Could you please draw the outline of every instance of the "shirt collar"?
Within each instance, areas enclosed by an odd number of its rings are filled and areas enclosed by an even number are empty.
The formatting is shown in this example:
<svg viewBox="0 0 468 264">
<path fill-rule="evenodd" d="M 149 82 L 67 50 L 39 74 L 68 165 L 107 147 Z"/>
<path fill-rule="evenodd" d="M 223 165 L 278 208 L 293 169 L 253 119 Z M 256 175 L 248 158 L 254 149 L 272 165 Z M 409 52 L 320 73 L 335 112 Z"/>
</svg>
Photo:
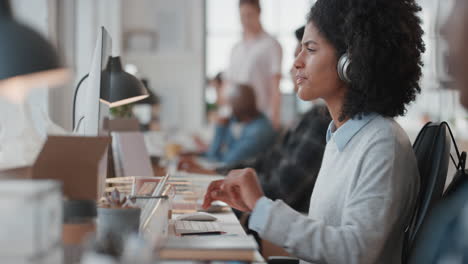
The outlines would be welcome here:
<svg viewBox="0 0 468 264">
<path fill-rule="evenodd" d="M 379 114 L 373 113 L 363 114 L 360 120 L 357 116 L 345 122 L 341 127 L 334 131 L 336 128 L 333 119 L 328 127 L 327 132 L 326 138 L 327 142 L 333 138 L 340 152 L 344 150 L 344 149 L 348 143 L 353 137 L 355 135 L 367 124 Z"/>
</svg>

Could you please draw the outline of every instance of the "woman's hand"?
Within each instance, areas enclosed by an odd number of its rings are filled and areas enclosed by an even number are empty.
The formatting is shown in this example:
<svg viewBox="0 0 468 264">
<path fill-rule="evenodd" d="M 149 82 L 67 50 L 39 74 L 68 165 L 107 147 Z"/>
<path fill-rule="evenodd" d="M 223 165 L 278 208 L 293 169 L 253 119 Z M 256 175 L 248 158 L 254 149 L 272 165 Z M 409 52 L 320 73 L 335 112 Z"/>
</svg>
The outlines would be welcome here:
<svg viewBox="0 0 468 264">
<path fill-rule="evenodd" d="M 203 206 L 206 210 L 210 206 L 212 202 L 217 200 L 222 201 L 228 204 L 232 207 L 242 211 L 252 211 L 258 201 L 264 194 L 257 177 L 255 170 L 249 168 L 245 169 L 239 170 L 234 170 L 230 172 L 226 179 L 212 182 L 209 186 L 205 195 Z"/>
</svg>

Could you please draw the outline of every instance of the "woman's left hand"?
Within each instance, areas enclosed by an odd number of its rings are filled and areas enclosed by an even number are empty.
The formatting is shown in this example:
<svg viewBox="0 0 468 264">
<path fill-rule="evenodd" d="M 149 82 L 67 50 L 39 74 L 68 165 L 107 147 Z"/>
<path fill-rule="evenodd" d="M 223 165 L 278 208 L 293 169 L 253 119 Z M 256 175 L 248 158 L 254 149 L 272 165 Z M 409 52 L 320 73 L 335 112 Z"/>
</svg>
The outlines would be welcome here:
<svg viewBox="0 0 468 264">
<path fill-rule="evenodd" d="M 230 172 L 226 179 L 212 182 L 209 186 L 205 195 L 203 206 L 205 209 L 209 207 L 213 201 L 219 200 L 228 204 L 232 207 L 242 211 L 252 211 L 254 208 L 257 202 L 264 194 L 257 177 L 255 170 L 249 168 L 245 169 L 239 170 L 234 170 Z"/>
</svg>

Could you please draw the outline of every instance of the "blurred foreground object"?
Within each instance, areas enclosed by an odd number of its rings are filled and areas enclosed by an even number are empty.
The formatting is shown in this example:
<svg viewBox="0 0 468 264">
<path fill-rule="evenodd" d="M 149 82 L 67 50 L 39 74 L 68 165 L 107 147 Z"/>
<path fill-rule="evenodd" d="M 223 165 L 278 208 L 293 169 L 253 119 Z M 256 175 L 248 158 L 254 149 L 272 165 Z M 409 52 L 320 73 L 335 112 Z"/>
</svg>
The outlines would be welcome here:
<svg viewBox="0 0 468 264">
<path fill-rule="evenodd" d="M 61 66 L 56 52 L 53 46 L 39 34 L 30 28 L 19 23 L 13 19 L 10 4 L 8 0 L 0 0 L 0 56 L 2 59 L 0 62 L 0 96 L 4 97 L 13 102 L 20 103 L 24 100 L 30 89 L 41 87 L 55 87 L 66 82 L 69 78 L 69 71 Z"/>
</svg>

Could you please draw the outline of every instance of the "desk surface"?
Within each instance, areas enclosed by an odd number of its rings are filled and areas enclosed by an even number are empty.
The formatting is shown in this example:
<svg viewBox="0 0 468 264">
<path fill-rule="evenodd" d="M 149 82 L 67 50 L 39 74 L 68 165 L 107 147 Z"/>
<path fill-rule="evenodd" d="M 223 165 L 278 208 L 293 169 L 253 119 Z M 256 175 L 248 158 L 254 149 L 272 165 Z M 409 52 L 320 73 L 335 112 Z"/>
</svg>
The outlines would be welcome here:
<svg viewBox="0 0 468 264">
<path fill-rule="evenodd" d="M 230 210 L 225 212 L 217 213 L 212 214 L 218 218 L 217 221 L 224 232 L 227 233 L 223 235 L 247 235 L 244 230 L 234 213 Z M 175 236 L 174 220 L 172 220 L 171 220 L 169 224 L 169 236 Z M 265 261 L 261 254 L 257 250 L 255 258 L 256 259 L 254 263 L 265 263 Z M 172 219 L 174 219 L 181 214 L 173 214 Z M 172 261 L 164 261 L 161 263 L 171 263 L 175 263 Z M 183 262 L 186 263 L 188 262 Z"/>
<path fill-rule="evenodd" d="M 220 226 L 227 234 L 246 235 L 246 234 L 239 221 L 231 209 L 223 212 L 211 213 L 218 218 L 217 222 L 218 222 Z M 195 174 L 190 174 L 184 173 L 177 177 L 173 177 L 172 180 L 184 180 L 191 181 L 193 185 L 197 185 L 198 187 L 195 195 L 197 196 L 198 203 L 203 197 L 206 189 L 211 181 L 216 180 L 224 178 L 222 177 L 209 175 Z M 169 228 L 169 234 L 175 235 L 173 228 Z M 182 214 L 173 214 L 171 219 L 174 219 Z M 180 195 L 176 193 L 176 196 Z"/>
<path fill-rule="evenodd" d="M 235 215 L 232 211 L 228 211 L 228 212 L 217 213 L 213 213 L 214 216 L 218 218 L 217 222 L 220 226 L 223 231 L 226 232 L 226 235 L 246 235 L 246 234 L 240 223 Z M 173 227 L 174 221 L 175 220 L 170 221 L 169 231 L 169 235 L 175 235 L 174 226 Z M 175 219 L 176 217 L 182 215 L 180 214 L 174 214 L 172 218 L 173 219 Z"/>
<path fill-rule="evenodd" d="M 223 212 L 211 213 L 218 218 L 217 222 L 218 222 L 222 230 L 227 233 L 223 235 L 246 235 L 244 230 L 236 216 L 231 209 Z M 214 180 L 220 179 L 220 177 L 212 176 L 192 175 L 188 175 L 186 174 L 182 177 L 175 177 L 171 179 L 182 179 L 196 182 L 197 186 L 204 186 L 206 190 L 206 188 L 211 181 Z M 169 221 L 168 232 L 168 236 L 175 236 L 174 219 L 182 214 L 172 214 L 172 220 Z M 255 263 L 263 263 L 264 259 L 258 251 Z"/>
</svg>

